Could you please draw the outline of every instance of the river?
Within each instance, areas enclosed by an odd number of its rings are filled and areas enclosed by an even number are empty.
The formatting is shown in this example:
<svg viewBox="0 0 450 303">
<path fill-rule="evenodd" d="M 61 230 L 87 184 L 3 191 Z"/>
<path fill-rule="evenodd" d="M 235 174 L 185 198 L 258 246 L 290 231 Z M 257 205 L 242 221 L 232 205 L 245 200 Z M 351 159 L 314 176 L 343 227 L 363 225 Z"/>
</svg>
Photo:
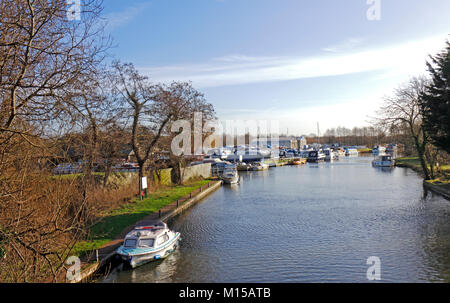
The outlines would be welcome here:
<svg viewBox="0 0 450 303">
<path fill-rule="evenodd" d="M 119 267 L 111 272 L 104 282 L 369 282 L 366 274 L 369 267 L 366 262 L 369 257 L 376 256 L 380 260 L 381 282 L 421 282 L 450 281 L 450 201 L 431 193 L 424 192 L 421 179 L 414 171 L 404 168 L 380 169 L 371 166 L 372 157 L 352 157 L 329 163 L 279 167 L 260 172 L 240 172 L 241 182 L 237 185 L 225 185 L 191 209 L 169 222 L 171 228 L 182 233 L 182 240 L 179 248 L 165 260 L 147 264 L 132 270 Z"/>
</svg>

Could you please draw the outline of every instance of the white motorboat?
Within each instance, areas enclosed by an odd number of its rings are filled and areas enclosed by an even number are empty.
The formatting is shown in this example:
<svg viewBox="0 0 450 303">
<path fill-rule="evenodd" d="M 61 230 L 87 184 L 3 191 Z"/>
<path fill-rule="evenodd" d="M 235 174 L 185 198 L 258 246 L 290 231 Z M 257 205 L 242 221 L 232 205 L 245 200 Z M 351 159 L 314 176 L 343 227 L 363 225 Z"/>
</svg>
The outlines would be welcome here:
<svg viewBox="0 0 450 303">
<path fill-rule="evenodd" d="M 262 171 L 267 170 L 269 169 L 269 165 L 264 163 L 258 162 L 254 162 L 256 163 L 252 163 L 252 170 L 255 171 Z"/>
<path fill-rule="evenodd" d="M 355 148 L 345 148 L 345 156 L 357 156 L 359 153 L 357 149 Z"/>
<path fill-rule="evenodd" d="M 325 154 L 320 151 L 312 150 L 314 151 L 309 151 L 307 158 L 307 161 L 310 162 L 315 162 L 324 161 L 325 159 Z"/>
<path fill-rule="evenodd" d="M 379 155 L 383 153 L 385 153 L 386 149 L 386 147 L 382 146 L 374 146 L 374 148 L 372 150 L 373 155 Z"/>
<path fill-rule="evenodd" d="M 325 159 L 323 160 L 328 161 L 339 160 L 339 158 L 338 153 L 328 148 L 326 149 L 324 149 L 323 152 L 325 156 Z"/>
<path fill-rule="evenodd" d="M 381 155 L 376 158 L 376 159 L 372 161 L 372 166 L 377 167 L 393 167 L 395 164 L 395 159 L 394 161 L 391 155 Z"/>
<path fill-rule="evenodd" d="M 137 226 L 130 232 L 126 236 L 123 243 L 116 251 L 116 252 L 122 259 L 125 262 L 133 268 L 146 263 L 167 257 L 171 253 L 175 250 L 180 239 L 180 233 L 172 231 L 167 227 L 167 224 L 161 221 L 155 221 L 151 222 L 145 222 L 143 225 Z"/>
<path fill-rule="evenodd" d="M 226 165 L 223 170 L 223 171 L 220 175 L 220 179 L 223 180 L 224 183 L 231 184 L 235 184 L 239 182 L 239 176 L 238 171 L 236 165 Z"/>
<path fill-rule="evenodd" d="M 269 158 L 273 155 L 271 155 L 271 151 L 268 149 L 264 149 L 256 147 L 242 146 L 236 146 L 231 154 L 227 155 L 226 160 L 229 161 L 233 162 L 242 161 L 258 161 L 263 159 L 264 158 Z"/>
</svg>

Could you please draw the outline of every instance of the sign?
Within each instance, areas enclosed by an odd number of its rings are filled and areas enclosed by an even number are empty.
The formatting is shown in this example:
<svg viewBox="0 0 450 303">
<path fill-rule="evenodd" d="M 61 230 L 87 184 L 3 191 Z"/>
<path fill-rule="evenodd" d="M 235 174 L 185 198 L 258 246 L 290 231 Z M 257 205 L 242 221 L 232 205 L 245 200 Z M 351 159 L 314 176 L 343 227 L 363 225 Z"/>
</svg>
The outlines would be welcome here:
<svg viewBox="0 0 450 303">
<path fill-rule="evenodd" d="M 142 177 L 142 189 L 147 189 L 147 177 Z"/>
</svg>

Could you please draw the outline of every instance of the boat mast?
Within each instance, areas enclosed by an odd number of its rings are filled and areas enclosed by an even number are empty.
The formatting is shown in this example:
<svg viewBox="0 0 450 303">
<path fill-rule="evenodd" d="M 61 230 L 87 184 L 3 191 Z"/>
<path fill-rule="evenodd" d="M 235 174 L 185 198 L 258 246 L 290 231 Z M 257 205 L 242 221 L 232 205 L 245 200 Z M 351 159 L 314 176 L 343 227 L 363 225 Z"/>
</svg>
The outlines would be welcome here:
<svg viewBox="0 0 450 303">
<path fill-rule="evenodd" d="M 319 128 L 319 124 L 317 121 L 317 131 L 318 143 L 320 146 L 320 133 Z"/>
</svg>

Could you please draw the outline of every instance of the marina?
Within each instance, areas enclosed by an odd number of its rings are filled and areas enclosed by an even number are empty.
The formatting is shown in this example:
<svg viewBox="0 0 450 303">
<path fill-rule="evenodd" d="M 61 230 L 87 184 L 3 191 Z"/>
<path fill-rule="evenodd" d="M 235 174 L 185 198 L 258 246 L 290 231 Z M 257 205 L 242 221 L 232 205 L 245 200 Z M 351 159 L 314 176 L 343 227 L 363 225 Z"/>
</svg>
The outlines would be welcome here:
<svg viewBox="0 0 450 303">
<path fill-rule="evenodd" d="M 432 282 L 449 280 L 450 262 L 448 251 L 450 229 L 447 223 L 450 216 L 449 201 L 423 189 L 421 176 L 407 168 L 371 167 L 372 157 L 346 157 L 335 162 L 310 163 L 298 166 L 284 166 L 262 171 L 240 172 L 240 183 L 236 186 L 223 186 L 196 206 L 169 221 L 170 229 L 181 233 L 183 239 L 179 247 L 163 261 L 152 262 L 131 270 L 118 266 L 103 282 L 351 282 L 366 282 L 367 260 L 370 256 L 378 256 L 382 263 L 382 279 L 386 282 Z"/>
</svg>

